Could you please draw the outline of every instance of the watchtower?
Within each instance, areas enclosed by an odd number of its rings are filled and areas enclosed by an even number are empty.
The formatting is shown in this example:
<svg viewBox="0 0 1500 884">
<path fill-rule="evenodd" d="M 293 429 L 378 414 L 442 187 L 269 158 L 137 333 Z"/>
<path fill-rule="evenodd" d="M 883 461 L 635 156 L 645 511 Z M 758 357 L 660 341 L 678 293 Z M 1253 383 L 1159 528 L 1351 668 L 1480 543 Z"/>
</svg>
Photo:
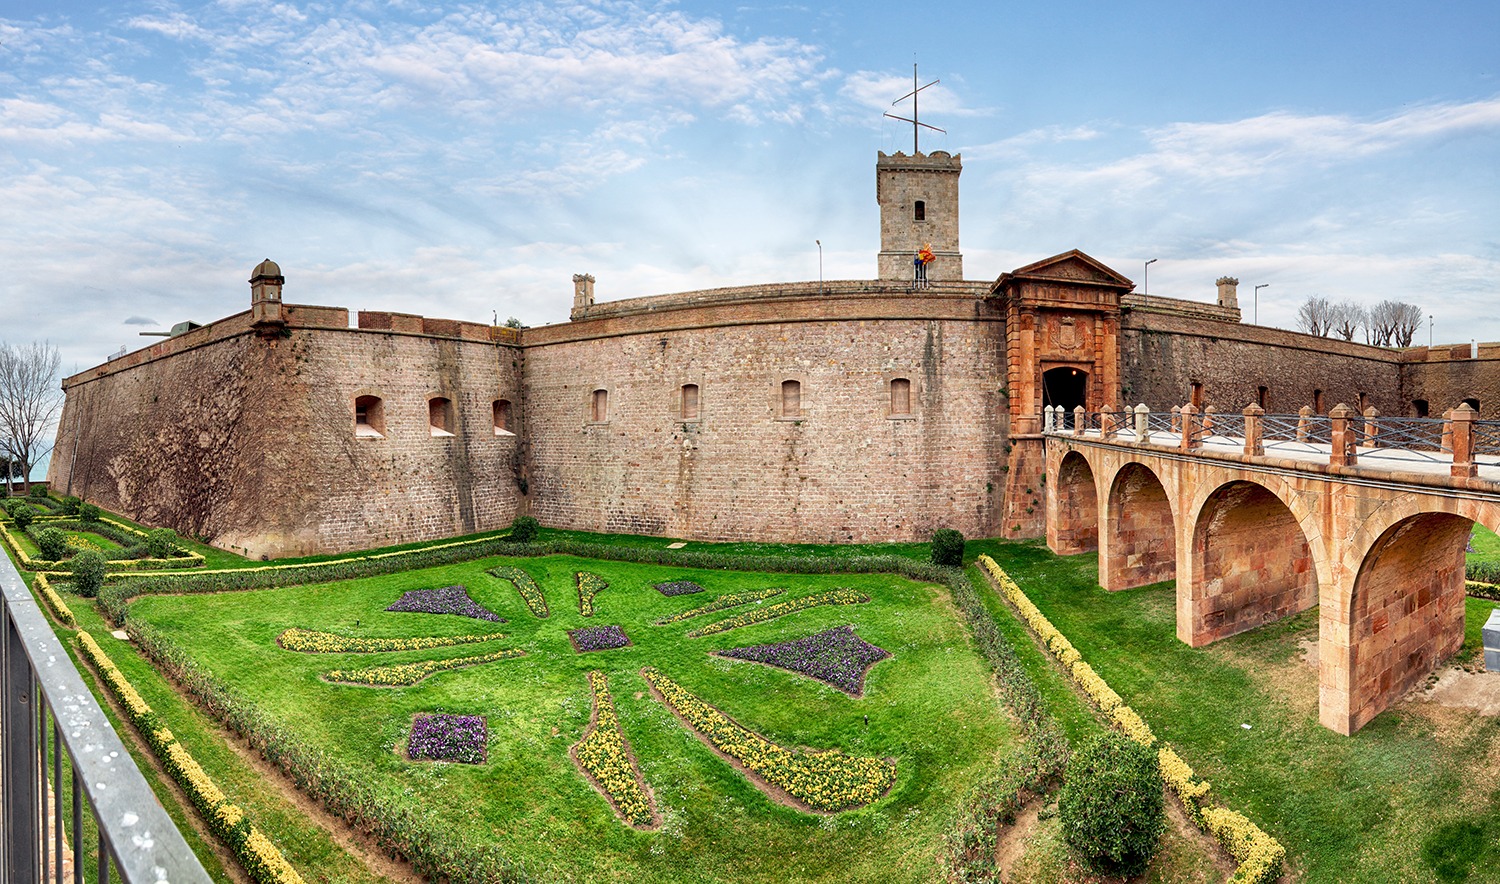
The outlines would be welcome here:
<svg viewBox="0 0 1500 884">
<path fill-rule="evenodd" d="M 926 279 L 931 282 L 963 279 L 962 257 L 959 246 L 959 179 L 961 172 L 961 155 L 951 155 L 945 151 L 908 154 L 899 151 L 892 155 L 878 154 L 876 187 L 881 221 L 881 250 L 878 257 L 878 278 L 884 280 L 913 280 L 913 261 L 924 245 L 929 246 L 936 259 L 926 266 Z"/>
<path fill-rule="evenodd" d="M 250 280 L 252 299 L 252 322 L 258 333 L 267 337 L 279 335 L 287 326 L 281 296 L 284 279 L 280 267 L 273 261 L 266 259 L 255 268 Z"/>
</svg>

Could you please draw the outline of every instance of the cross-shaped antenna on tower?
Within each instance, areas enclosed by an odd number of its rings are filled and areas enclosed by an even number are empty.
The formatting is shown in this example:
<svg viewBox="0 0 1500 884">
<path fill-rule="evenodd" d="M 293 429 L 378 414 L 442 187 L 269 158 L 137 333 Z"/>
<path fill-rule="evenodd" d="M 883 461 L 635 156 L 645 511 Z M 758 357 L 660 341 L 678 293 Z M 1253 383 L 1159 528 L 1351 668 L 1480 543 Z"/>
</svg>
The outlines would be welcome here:
<svg viewBox="0 0 1500 884">
<path fill-rule="evenodd" d="M 892 102 L 893 106 L 910 97 L 913 101 L 913 115 L 910 119 L 885 112 L 884 116 L 901 121 L 911 123 L 913 127 L 913 153 L 919 153 L 919 128 L 928 128 L 946 135 L 946 130 L 920 122 L 918 108 L 918 96 L 921 91 L 938 84 L 941 80 L 935 80 L 925 85 L 918 86 L 917 64 L 913 64 L 913 91 Z"/>
</svg>

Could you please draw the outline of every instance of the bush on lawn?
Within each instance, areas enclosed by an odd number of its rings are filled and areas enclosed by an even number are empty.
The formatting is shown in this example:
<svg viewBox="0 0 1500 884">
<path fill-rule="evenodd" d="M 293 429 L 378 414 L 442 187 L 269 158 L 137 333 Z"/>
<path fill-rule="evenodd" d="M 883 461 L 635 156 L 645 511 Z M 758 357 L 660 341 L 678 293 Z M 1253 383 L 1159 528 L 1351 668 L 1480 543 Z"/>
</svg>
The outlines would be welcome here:
<svg viewBox="0 0 1500 884">
<path fill-rule="evenodd" d="M 44 499 L 48 496 L 46 487 L 39 484 L 33 484 L 28 491 L 28 497 L 35 499 Z"/>
<path fill-rule="evenodd" d="M 528 516 L 519 516 L 512 523 L 508 537 L 512 541 L 518 543 L 530 543 L 534 541 L 539 528 L 539 523 L 535 518 Z"/>
<path fill-rule="evenodd" d="M 19 498 L 10 498 L 5 501 L 5 507 L 6 511 L 15 524 L 17 528 L 24 531 L 35 519 L 36 511 L 26 500 Z"/>
<path fill-rule="evenodd" d="M 149 531 L 146 535 L 145 547 L 149 558 L 163 559 L 175 556 L 180 551 L 178 535 L 171 528 L 161 528 Z"/>
<path fill-rule="evenodd" d="M 945 567 L 962 567 L 965 547 L 965 539 L 961 533 L 952 529 L 939 529 L 933 533 L 931 543 L 931 559 L 934 564 Z"/>
<path fill-rule="evenodd" d="M 106 561 L 102 553 L 94 550 L 82 550 L 73 556 L 71 566 L 75 587 L 79 595 L 92 598 L 97 596 L 104 582 L 106 567 Z"/>
<path fill-rule="evenodd" d="M 1059 800 L 1059 812 L 1064 838 L 1094 871 L 1131 877 L 1144 871 L 1157 849 L 1166 824 L 1162 777 L 1155 752 L 1115 732 L 1107 732 L 1084 743 L 1069 762 Z"/>
<path fill-rule="evenodd" d="M 59 561 L 66 557 L 68 553 L 67 537 L 62 531 L 54 527 L 48 527 L 36 533 L 34 538 L 42 559 L 50 561 Z"/>
<path fill-rule="evenodd" d="M 65 515 L 77 515 L 80 507 L 82 503 L 81 499 L 75 496 L 64 496 L 61 501 L 61 512 Z"/>
<path fill-rule="evenodd" d="M 101 511 L 98 506 L 90 503 L 84 503 L 80 505 L 78 515 L 81 520 L 87 522 L 96 522 L 100 520 L 101 516 Z"/>
</svg>

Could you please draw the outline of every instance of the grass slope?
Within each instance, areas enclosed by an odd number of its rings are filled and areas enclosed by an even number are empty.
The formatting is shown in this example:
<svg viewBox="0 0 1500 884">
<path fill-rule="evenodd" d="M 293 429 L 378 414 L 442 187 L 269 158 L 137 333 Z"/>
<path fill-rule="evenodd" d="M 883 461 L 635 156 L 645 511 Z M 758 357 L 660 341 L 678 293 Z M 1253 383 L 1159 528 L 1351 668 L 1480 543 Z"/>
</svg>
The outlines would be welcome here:
<svg viewBox="0 0 1500 884">
<path fill-rule="evenodd" d="M 133 603 L 130 614 L 164 630 L 209 669 L 319 746 L 365 768 L 382 800 L 414 802 L 475 839 L 497 841 L 541 880 L 609 881 L 929 881 L 954 804 L 980 772 L 1014 748 L 1014 733 L 956 615 L 939 589 L 887 575 L 764 575 L 551 557 L 485 560 L 338 584 L 187 597 L 149 597 Z M 638 670 L 650 664 L 759 733 L 778 743 L 898 759 L 898 779 L 890 795 L 867 808 L 825 818 L 796 812 L 768 799 L 691 735 L 648 693 Z M 412 688 L 376 689 L 326 684 L 318 674 L 341 666 L 369 664 L 373 655 L 303 654 L 277 649 L 275 636 L 292 625 L 373 637 L 486 632 L 491 624 L 450 616 L 384 612 L 403 591 L 464 583 L 476 601 L 508 620 L 501 646 L 527 649 L 528 656 L 440 674 Z M 624 828 L 567 757 L 589 722 L 587 671 L 596 667 L 607 672 L 620 720 L 665 819 L 660 833 L 644 833 Z M 709 656 L 708 651 L 803 637 L 845 623 L 895 656 L 870 670 L 863 700 L 790 672 Z M 719 594 L 784 585 L 790 598 L 845 585 L 870 594 L 869 604 L 817 608 L 709 637 L 687 639 L 690 622 L 657 628 L 651 621 Z M 483 766 L 411 764 L 397 754 L 414 713 L 433 711 L 487 715 L 490 729 L 489 761 Z M 553 612 L 545 621 L 532 616 L 511 584 L 483 572 L 508 560 L 534 575 Z M 624 626 L 632 646 L 582 655 L 573 652 L 566 629 L 611 623 Z M 591 570 L 610 583 L 591 619 L 578 615 L 573 573 Z M 484 645 L 379 655 L 383 663 L 473 654 Z M 709 589 L 703 594 L 663 599 L 653 583 L 690 579 Z"/>
<path fill-rule="evenodd" d="M 1317 724 L 1317 671 L 1299 660 L 1303 642 L 1317 642 L 1317 610 L 1195 650 L 1175 639 L 1175 597 L 1171 583 L 1111 594 L 1097 586 L 1097 555 L 1057 558 L 1038 543 L 986 547 L 1099 672 L 1212 786 L 1219 799 L 1250 817 L 1288 847 L 1290 861 L 1306 882 L 1437 881 L 1433 856 L 1463 848 L 1466 833 L 1493 831 L 1487 822 L 1497 818 L 1492 771 L 1500 754 L 1500 719 L 1419 702 L 1400 703 L 1350 738 L 1341 736 Z M 1494 603 L 1468 600 L 1465 655 L 1477 647 L 1479 626 Z"/>
</svg>

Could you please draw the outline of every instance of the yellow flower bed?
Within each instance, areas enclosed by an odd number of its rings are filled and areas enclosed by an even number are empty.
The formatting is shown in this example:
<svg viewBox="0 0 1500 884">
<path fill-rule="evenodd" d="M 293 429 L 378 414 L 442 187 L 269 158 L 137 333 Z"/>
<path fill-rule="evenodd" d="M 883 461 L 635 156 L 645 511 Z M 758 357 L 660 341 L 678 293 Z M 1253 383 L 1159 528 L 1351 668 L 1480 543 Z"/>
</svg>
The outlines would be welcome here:
<svg viewBox="0 0 1500 884">
<path fill-rule="evenodd" d="M 656 620 L 655 625 L 668 625 L 697 617 L 705 614 L 764 600 L 784 593 L 785 589 L 771 588 L 729 594 L 720 597 L 706 604 Z"/>
<path fill-rule="evenodd" d="M 1213 835 L 1240 865 L 1228 884 L 1269 884 L 1280 876 L 1285 856 L 1284 847 L 1241 814 L 1216 806 L 1203 807 L 1202 803 L 1210 787 L 1208 782 L 1195 780 L 1193 769 L 1168 746 L 1158 748 L 1158 761 L 1164 780 L 1178 797 L 1185 811 L 1196 825 Z M 999 587 L 1002 594 L 1020 613 L 1023 620 L 1061 663 L 1076 684 L 1103 714 L 1132 740 L 1149 747 L 1157 743 L 1149 725 L 1083 660 L 1081 655 L 1047 619 L 1003 569 L 988 556 L 980 555 L 977 563 Z"/>
<path fill-rule="evenodd" d="M 584 617 L 591 617 L 595 614 L 594 597 L 608 587 L 608 583 L 600 576 L 589 572 L 576 572 L 575 576 L 580 612 Z"/>
<path fill-rule="evenodd" d="M 232 848 L 246 870 L 257 884 L 304 884 L 303 880 L 274 845 L 246 822 L 243 811 L 237 805 L 230 804 L 220 788 L 166 727 L 160 725 L 158 717 L 87 631 L 79 630 L 77 644 L 83 653 L 103 676 L 106 686 L 126 710 L 133 723 L 144 734 L 166 770 L 184 790 L 217 836 Z"/>
<path fill-rule="evenodd" d="M 443 660 L 431 660 L 402 664 L 385 665 L 346 670 L 334 670 L 324 674 L 325 679 L 332 682 L 370 686 L 407 686 L 418 683 L 434 673 L 523 656 L 525 652 L 519 649 L 503 649 L 489 654 Z"/>
<path fill-rule="evenodd" d="M 508 581 L 514 586 L 533 615 L 539 618 L 547 618 L 550 612 L 543 593 L 529 573 L 516 566 L 499 566 L 485 572 L 493 576 Z"/>
<path fill-rule="evenodd" d="M 652 668 L 646 668 L 642 674 L 673 709 L 720 751 L 740 762 L 744 767 L 807 806 L 817 810 L 833 812 L 866 806 L 882 797 L 895 782 L 896 768 L 894 760 L 848 755 L 838 750 L 814 751 L 792 751 L 747 729 Z"/>
<path fill-rule="evenodd" d="M 871 597 L 861 592 L 847 588 L 838 588 L 782 602 L 762 608 L 753 609 L 688 632 L 687 637 L 700 637 L 770 620 L 802 610 L 825 605 L 847 605 L 868 603 Z"/>
<path fill-rule="evenodd" d="M 639 772 L 630 760 L 628 744 L 622 732 L 604 673 L 598 670 L 587 673 L 593 696 L 595 722 L 587 734 L 573 748 L 575 757 L 626 820 L 636 827 L 650 827 L 655 819 L 650 799 L 642 786 Z"/>
<path fill-rule="evenodd" d="M 418 650 L 486 642 L 505 638 L 507 634 L 499 633 L 473 635 L 439 636 L 399 638 L 376 638 L 344 636 L 333 633 L 303 629 L 294 627 L 284 631 L 277 639 L 279 645 L 286 650 L 310 653 L 365 653 Z"/>
<path fill-rule="evenodd" d="M 34 586 L 47 606 L 62 625 L 69 628 L 76 629 L 77 623 L 72 611 L 61 597 L 53 588 L 45 575 L 38 575 L 35 580 Z"/>
</svg>

